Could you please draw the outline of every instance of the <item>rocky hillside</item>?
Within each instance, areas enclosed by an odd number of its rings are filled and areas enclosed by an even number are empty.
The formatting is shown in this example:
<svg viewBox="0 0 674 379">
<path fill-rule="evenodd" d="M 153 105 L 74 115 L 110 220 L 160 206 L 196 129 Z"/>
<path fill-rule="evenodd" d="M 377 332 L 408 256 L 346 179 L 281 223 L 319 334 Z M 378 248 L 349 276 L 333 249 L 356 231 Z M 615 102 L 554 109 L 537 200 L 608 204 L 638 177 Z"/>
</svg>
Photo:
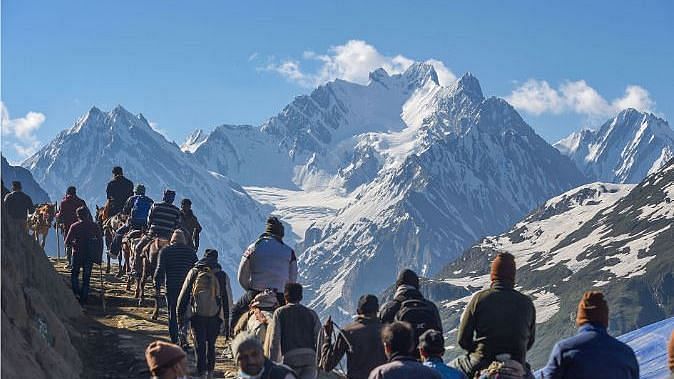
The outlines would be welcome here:
<svg viewBox="0 0 674 379">
<path fill-rule="evenodd" d="M 489 263 L 494 254 L 505 250 L 515 255 L 518 267 L 517 281 L 520 290 L 532 296 L 537 309 L 537 340 L 530 358 L 534 366 L 541 365 L 547 357 L 553 342 L 574 332 L 574 319 L 577 302 L 584 291 L 594 288 L 606 292 L 611 312 L 610 331 L 614 334 L 620 334 L 663 319 L 674 314 L 674 240 L 674 159 L 659 171 L 649 176 L 636 186 L 595 183 L 577 188 L 550 200 L 517 224 L 509 232 L 493 237 L 487 237 L 464 253 L 462 257 L 444 268 L 435 280 L 450 285 L 456 295 L 447 297 L 434 293 L 432 297 L 441 301 L 446 330 L 452 330 L 457 326 L 463 308 L 474 292 L 489 285 Z M 458 288 L 468 290 L 465 296 Z"/>
<path fill-rule="evenodd" d="M 77 321 L 82 315 L 81 309 L 70 290 L 58 276 L 40 247 L 22 231 L 14 225 L 10 225 L 3 208 L 2 231 L 2 378 L 79 378 L 84 366 L 74 345 L 80 336 L 76 329 Z"/>
</svg>

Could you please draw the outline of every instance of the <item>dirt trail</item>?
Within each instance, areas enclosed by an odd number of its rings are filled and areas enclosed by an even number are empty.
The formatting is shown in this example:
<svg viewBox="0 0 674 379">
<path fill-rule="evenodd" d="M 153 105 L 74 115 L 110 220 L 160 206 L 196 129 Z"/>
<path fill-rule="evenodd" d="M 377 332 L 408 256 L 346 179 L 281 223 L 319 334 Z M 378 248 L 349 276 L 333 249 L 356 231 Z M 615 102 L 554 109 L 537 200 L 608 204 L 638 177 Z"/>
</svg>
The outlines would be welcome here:
<svg viewBox="0 0 674 379">
<path fill-rule="evenodd" d="M 103 280 L 105 292 L 105 312 L 100 297 L 101 277 L 98 265 L 93 268 L 89 301 L 84 310 L 85 316 L 79 329 L 83 339 L 78 347 L 84 366 L 83 378 L 149 378 L 144 356 L 145 347 L 152 341 L 158 339 L 169 341 L 166 309 L 164 305 L 156 322 L 151 319 L 154 291 L 147 286 L 146 293 L 147 298 L 142 306 L 137 306 L 137 300 L 133 298 L 133 292 L 125 290 L 124 280 L 103 272 Z M 236 369 L 231 358 L 223 356 L 222 352 L 225 351 L 225 339 L 219 336 L 216 346 L 218 351 L 215 378 L 236 378 Z M 64 281 L 70 286 L 70 273 L 66 270 L 64 261 L 58 262 L 51 258 L 53 265 Z M 188 357 L 193 375 L 196 375 L 194 355 L 192 352 Z M 112 270 L 113 274 L 117 270 L 116 266 Z"/>
</svg>

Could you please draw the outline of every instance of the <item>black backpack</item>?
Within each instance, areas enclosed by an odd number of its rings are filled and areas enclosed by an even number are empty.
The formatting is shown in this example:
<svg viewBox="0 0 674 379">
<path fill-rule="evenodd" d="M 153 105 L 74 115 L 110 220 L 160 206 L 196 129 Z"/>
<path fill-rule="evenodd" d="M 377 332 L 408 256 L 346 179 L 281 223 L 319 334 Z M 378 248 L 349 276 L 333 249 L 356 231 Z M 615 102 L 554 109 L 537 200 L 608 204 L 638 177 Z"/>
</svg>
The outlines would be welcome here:
<svg viewBox="0 0 674 379">
<path fill-rule="evenodd" d="M 395 321 L 403 321 L 412 325 L 415 344 L 417 343 L 419 337 L 426 331 L 431 329 L 440 331 L 442 330 L 441 325 L 437 325 L 436 311 L 437 312 L 435 305 L 426 299 L 409 299 L 401 302 L 401 306 L 394 318 Z"/>
<path fill-rule="evenodd" d="M 87 259 L 93 263 L 98 264 L 102 264 L 103 250 L 103 243 L 102 239 L 97 236 L 93 236 L 95 237 L 90 238 L 85 241 L 86 255 Z"/>
</svg>

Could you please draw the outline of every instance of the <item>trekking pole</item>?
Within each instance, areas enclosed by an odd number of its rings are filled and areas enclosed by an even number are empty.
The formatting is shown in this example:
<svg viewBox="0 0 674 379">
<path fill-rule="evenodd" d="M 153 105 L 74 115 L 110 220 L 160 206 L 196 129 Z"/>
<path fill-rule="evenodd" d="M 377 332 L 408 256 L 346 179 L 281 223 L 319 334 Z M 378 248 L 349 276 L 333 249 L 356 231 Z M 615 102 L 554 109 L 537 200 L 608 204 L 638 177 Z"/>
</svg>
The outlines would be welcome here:
<svg viewBox="0 0 674 379">
<path fill-rule="evenodd" d="M 99 273 L 101 289 L 101 296 L 102 308 L 104 313 L 106 312 L 105 295 L 105 287 L 103 277 L 102 261 L 99 265 Z"/>
<path fill-rule="evenodd" d="M 60 263 L 60 247 L 59 234 L 58 221 L 56 221 L 54 225 L 55 231 L 56 240 L 57 248 L 57 263 Z M 55 202 L 55 210 L 58 214 L 58 202 Z"/>
</svg>

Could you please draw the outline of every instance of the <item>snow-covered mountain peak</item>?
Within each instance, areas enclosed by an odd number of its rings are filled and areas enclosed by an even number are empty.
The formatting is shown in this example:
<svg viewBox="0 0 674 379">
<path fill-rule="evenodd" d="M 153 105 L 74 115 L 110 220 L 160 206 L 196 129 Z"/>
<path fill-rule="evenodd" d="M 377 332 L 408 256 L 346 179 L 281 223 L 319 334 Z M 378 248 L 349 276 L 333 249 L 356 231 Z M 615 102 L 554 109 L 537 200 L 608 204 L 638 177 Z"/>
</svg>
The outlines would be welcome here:
<svg viewBox="0 0 674 379">
<path fill-rule="evenodd" d="M 461 92 L 478 101 L 485 99 L 478 79 L 470 72 L 466 72 L 462 77 L 458 79 L 454 87 L 454 92 Z"/>
<path fill-rule="evenodd" d="M 194 153 L 203 142 L 207 139 L 209 134 L 202 129 L 196 129 L 191 133 L 189 134 L 183 143 L 180 147 L 182 151 Z"/>
<path fill-rule="evenodd" d="M 629 108 L 620 112 L 614 117 L 605 122 L 596 132 L 587 130 L 575 133 L 556 143 L 555 147 L 564 154 L 570 157 L 587 176 L 596 180 L 611 182 L 636 183 L 642 179 L 648 174 L 656 171 L 674 156 L 674 132 L 666 121 L 652 114 Z"/>
</svg>

